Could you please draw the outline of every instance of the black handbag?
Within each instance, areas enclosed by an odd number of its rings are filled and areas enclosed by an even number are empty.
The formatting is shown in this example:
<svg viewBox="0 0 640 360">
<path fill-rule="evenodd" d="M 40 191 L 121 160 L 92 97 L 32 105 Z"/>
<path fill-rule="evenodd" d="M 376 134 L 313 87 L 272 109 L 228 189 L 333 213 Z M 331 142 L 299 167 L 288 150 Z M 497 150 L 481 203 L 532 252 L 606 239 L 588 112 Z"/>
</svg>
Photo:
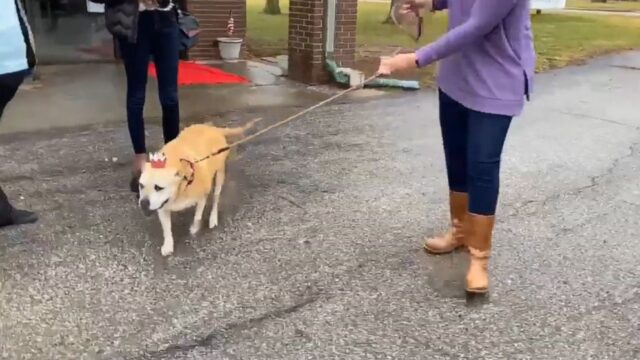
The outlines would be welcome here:
<svg viewBox="0 0 640 360">
<path fill-rule="evenodd" d="M 178 9 L 178 23 L 180 31 L 180 47 L 181 51 L 189 50 L 197 44 L 199 39 L 200 27 L 199 20 L 198 22 L 197 18 L 188 12 Z"/>
</svg>

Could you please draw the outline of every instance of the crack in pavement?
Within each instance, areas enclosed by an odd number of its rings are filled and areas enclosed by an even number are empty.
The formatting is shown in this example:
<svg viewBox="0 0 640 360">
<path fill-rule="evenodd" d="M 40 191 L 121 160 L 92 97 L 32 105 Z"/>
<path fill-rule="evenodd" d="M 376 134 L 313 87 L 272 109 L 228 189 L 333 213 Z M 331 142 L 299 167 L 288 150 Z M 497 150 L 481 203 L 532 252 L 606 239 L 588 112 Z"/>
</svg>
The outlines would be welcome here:
<svg viewBox="0 0 640 360">
<path fill-rule="evenodd" d="M 618 121 L 600 117 L 586 114 L 578 113 L 567 111 L 557 111 L 561 114 L 573 117 L 584 118 L 594 120 L 625 127 L 640 130 L 640 126 L 633 125 Z"/>
<path fill-rule="evenodd" d="M 628 205 L 634 206 L 636 207 L 640 207 L 640 204 L 638 203 L 633 202 L 626 200 L 622 200 L 622 202 Z"/>
<path fill-rule="evenodd" d="M 584 192 L 598 186 L 604 178 L 606 178 L 612 175 L 622 161 L 633 157 L 639 153 L 640 141 L 630 144 L 629 147 L 629 152 L 623 156 L 613 159 L 610 166 L 603 172 L 597 175 L 591 176 L 589 178 L 589 184 L 567 191 L 560 193 L 555 193 L 540 200 L 529 200 L 518 206 L 512 206 L 513 212 L 506 216 L 508 218 L 517 217 L 521 215 L 521 211 L 528 207 L 529 205 L 536 204 L 541 208 L 546 206 L 551 202 L 556 201 L 563 196 L 578 196 Z"/>
<path fill-rule="evenodd" d="M 154 352 L 150 352 L 137 357 L 139 359 L 149 360 L 174 355 L 186 353 L 201 348 L 211 348 L 225 352 L 223 346 L 226 341 L 240 332 L 256 328 L 268 321 L 275 319 L 282 319 L 303 309 L 319 301 L 324 298 L 320 293 L 306 297 L 287 307 L 269 311 L 257 317 L 247 319 L 242 321 L 230 323 L 212 331 L 203 337 L 186 343 L 180 343 L 168 346 L 164 349 Z M 231 357 L 232 354 L 225 354 Z"/>
<path fill-rule="evenodd" d="M 158 351 L 146 353 L 132 358 L 133 359 L 146 360 L 161 359 L 180 354 L 184 354 L 199 349 L 210 349 L 222 352 L 226 356 L 230 358 L 235 358 L 234 354 L 227 353 L 224 348 L 225 343 L 243 331 L 254 329 L 259 327 L 269 321 L 276 319 L 283 319 L 321 300 L 328 300 L 337 296 L 344 295 L 343 288 L 331 290 L 332 295 L 325 291 L 321 292 L 318 290 L 290 306 L 283 308 L 269 311 L 257 317 L 247 319 L 242 321 L 230 323 L 212 331 L 203 337 L 188 342 L 175 344 Z M 369 258 L 367 260 L 361 261 L 349 267 L 338 273 L 332 275 L 333 282 L 350 274 L 355 275 L 366 271 L 367 266 L 378 266 L 380 262 L 375 259 Z M 402 255 L 407 253 L 406 248 L 390 254 L 386 252 L 380 258 L 392 258 L 396 255 Z M 434 350 L 443 351 L 443 349 L 437 349 L 429 348 Z M 307 286 L 307 289 L 314 288 L 311 286 Z"/>
<path fill-rule="evenodd" d="M 618 65 L 612 64 L 614 65 L 609 65 L 610 67 L 623 69 L 628 70 L 633 70 L 637 71 L 640 70 L 640 67 L 636 66 L 626 65 Z"/>
<path fill-rule="evenodd" d="M 0 179 L 1 182 L 5 184 L 26 181 L 33 181 L 36 179 L 32 176 L 20 174 L 15 174 L 17 175 L 12 175 L 1 178 Z"/>
</svg>

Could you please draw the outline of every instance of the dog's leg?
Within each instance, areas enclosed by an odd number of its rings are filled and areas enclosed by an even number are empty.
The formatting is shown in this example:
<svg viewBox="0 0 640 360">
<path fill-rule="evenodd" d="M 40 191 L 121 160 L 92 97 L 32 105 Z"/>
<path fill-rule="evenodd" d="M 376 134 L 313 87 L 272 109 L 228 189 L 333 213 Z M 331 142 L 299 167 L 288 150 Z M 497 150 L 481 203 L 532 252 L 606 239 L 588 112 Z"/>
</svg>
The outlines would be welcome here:
<svg viewBox="0 0 640 360">
<path fill-rule="evenodd" d="M 158 216 L 162 226 L 164 242 L 161 248 L 161 253 L 164 257 L 172 254 L 174 250 L 174 242 L 172 233 L 171 222 L 171 211 L 159 210 L 158 212 Z"/>
<path fill-rule="evenodd" d="M 199 231 L 201 228 L 201 223 L 202 217 L 206 203 L 206 195 L 203 199 L 197 202 L 196 207 L 194 219 L 192 224 L 190 228 L 190 231 L 191 235 L 196 235 Z"/>
<path fill-rule="evenodd" d="M 219 200 L 223 184 L 225 180 L 225 165 L 223 165 L 221 169 L 216 172 L 215 179 L 215 185 L 213 197 L 213 203 L 210 215 L 209 222 L 209 228 L 215 228 L 218 224 L 218 208 Z"/>
</svg>

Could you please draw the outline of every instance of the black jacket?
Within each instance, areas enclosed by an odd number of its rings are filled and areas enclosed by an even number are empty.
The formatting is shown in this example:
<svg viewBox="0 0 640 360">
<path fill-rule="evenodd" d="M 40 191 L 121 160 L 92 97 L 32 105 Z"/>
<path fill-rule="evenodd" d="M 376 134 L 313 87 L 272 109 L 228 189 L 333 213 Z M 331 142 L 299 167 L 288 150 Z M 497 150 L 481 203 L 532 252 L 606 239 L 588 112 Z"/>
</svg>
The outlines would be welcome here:
<svg viewBox="0 0 640 360">
<path fill-rule="evenodd" d="M 105 5 L 105 12 L 106 26 L 108 30 L 114 37 L 127 40 L 131 42 L 136 42 L 137 37 L 139 6 L 139 0 L 89 0 L 92 2 Z M 169 6 L 170 0 L 158 0 L 158 2 L 161 7 Z"/>
</svg>

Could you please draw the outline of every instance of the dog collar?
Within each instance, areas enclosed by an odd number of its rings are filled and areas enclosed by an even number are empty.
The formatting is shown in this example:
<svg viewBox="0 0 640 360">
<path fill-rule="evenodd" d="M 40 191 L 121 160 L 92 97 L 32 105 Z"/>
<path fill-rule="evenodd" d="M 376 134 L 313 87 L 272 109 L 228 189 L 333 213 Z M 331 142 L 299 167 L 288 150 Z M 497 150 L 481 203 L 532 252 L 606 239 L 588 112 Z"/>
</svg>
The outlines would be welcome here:
<svg viewBox="0 0 640 360">
<path fill-rule="evenodd" d="M 190 168 L 191 168 L 191 173 L 189 177 L 185 176 L 183 176 L 183 181 L 186 181 L 186 185 L 185 188 L 189 186 L 194 182 L 195 176 L 195 166 L 194 162 L 184 159 L 180 159 L 180 161 L 183 161 L 188 163 Z"/>
</svg>

